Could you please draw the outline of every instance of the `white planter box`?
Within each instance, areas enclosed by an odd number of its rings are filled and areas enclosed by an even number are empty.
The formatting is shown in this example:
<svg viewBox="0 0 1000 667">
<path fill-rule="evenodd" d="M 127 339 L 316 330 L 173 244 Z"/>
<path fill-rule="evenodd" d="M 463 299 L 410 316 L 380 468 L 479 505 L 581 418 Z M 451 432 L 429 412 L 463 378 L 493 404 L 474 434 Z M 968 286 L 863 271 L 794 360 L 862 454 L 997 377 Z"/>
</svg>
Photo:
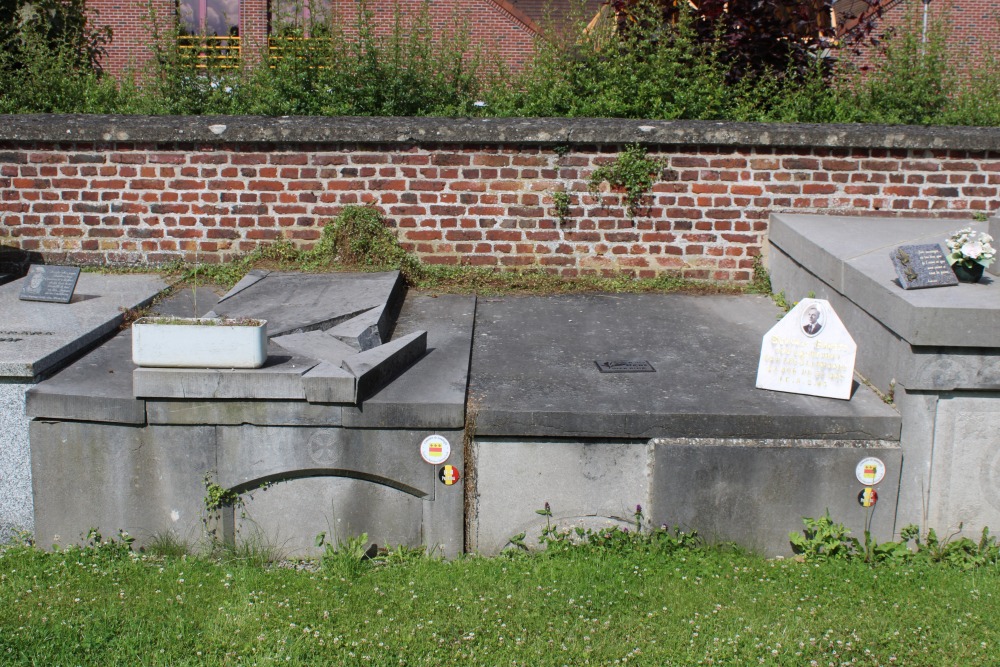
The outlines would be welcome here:
<svg viewBox="0 0 1000 667">
<path fill-rule="evenodd" d="M 133 348 L 133 363 L 142 367 L 231 368 L 259 368 L 265 363 L 267 356 L 266 320 L 252 320 L 253 324 L 236 324 L 236 320 L 205 318 L 182 318 L 148 317 L 136 320 L 132 326 Z"/>
</svg>

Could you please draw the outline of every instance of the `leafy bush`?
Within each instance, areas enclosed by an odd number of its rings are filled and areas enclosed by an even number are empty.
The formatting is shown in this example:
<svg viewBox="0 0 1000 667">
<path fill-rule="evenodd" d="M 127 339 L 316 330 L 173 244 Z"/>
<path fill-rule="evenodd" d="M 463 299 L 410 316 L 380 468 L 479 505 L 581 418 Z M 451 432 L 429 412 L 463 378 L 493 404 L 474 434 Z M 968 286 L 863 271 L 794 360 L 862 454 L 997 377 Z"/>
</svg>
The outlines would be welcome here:
<svg viewBox="0 0 1000 667">
<path fill-rule="evenodd" d="M 649 27 L 632 30 L 620 36 L 614 35 L 610 24 L 588 31 L 578 25 L 576 39 L 540 39 L 537 44 L 537 54 L 530 66 L 505 87 L 495 87 L 490 91 L 488 109 L 496 115 L 689 119 L 725 118 L 732 105 L 733 90 L 726 87 L 726 71 L 719 48 L 699 41 L 690 21 L 685 20 L 663 29 Z M 741 90 L 737 97 L 753 93 L 752 89 Z"/>
<path fill-rule="evenodd" d="M 805 530 L 800 533 L 791 532 L 789 536 L 793 551 L 807 561 L 846 560 L 862 560 L 869 563 L 920 560 L 935 563 L 942 563 L 965 569 L 1000 563 L 1000 545 L 990 533 L 988 528 L 984 528 L 978 542 L 966 537 L 955 539 L 957 532 L 942 539 L 938 537 L 934 529 L 929 529 L 922 540 L 918 526 L 909 525 L 900 530 L 900 541 L 875 542 L 867 529 L 864 544 L 850 536 L 850 531 L 842 524 L 833 522 L 828 512 L 818 519 L 804 518 Z M 914 542 L 913 550 L 909 546 L 910 540 Z"/>
<path fill-rule="evenodd" d="M 305 29 L 300 25 L 278 26 L 271 48 L 259 62 L 201 59 L 195 49 L 178 48 L 178 29 L 161 31 L 162 21 L 150 16 L 152 60 L 146 69 L 120 81 L 99 75 L 98 61 L 108 35 L 83 21 L 84 0 L 14 0 L 0 16 L 0 113 L 57 112 L 163 114 L 526 116 L 651 118 L 824 123 L 833 122 L 1000 125 L 1000 74 L 995 49 L 982 66 L 965 69 L 946 48 L 947 18 L 932 27 L 926 44 L 918 21 L 884 38 L 876 78 L 843 62 L 833 65 L 818 47 L 827 39 L 823 26 L 812 22 L 819 0 L 792 4 L 768 0 L 699 3 L 698 11 L 678 10 L 670 0 L 621 1 L 630 28 L 620 31 L 612 19 L 588 29 L 581 19 L 572 29 L 556 26 L 538 38 L 535 56 L 521 72 L 511 73 L 473 47 L 469 27 L 457 14 L 443 36 L 431 21 L 428 6 L 408 14 L 397 8 L 388 33 L 375 30 L 375 19 L 362 2 L 355 13 L 333 19 L 318 39 L 296 39 Z M 17 13 L 9 7 L 31 7 L 35 13 Z M 789 39 L 773 39 L 785 31 Z"/>
<path fill-rule="evenodd" d="M 87 11 L 84 0 L 19 0 L 0 4 L 0 114 L 26 111 L 43 112 L 99 112 L 119 104 L 117 87 L 114 81 L 103 79 L 100 75 L 99 59 L 111 37 L 110 28 L 92 26 L 88 21 L 96 17 Z"/>
<path fill-rule="evenodd" d="M 694 552 L 701 550 L 705 547 L 704 541 L 695 531 L 685 532 L 678 527 L 672 529 L 666 524 L 656 527 L 649 526 L 641 505 L 637 505 L 633 514 L 634 528 L 614 526 L 596 529 L 585 529 L 577 525 L 571 529 L 562 529 L 552 522 L 552 510 L 547 501 L 542 509 L 536 510 L 536 514 L 546 517 L 546 525 L 541 530 L 538 541 L 548 556 L 585 551 L 611 552 L 622 554 L 638 551 L 666 554 L 683 550 Z M 505 552 L 509 557 L 530 551 L 525 541 L 527 534 L 522 532 L 509 538 L 508 543 L 514 548 Z"/>
<path fill-rule="evenodd" d="M 659 30 L 686 19 L 690 22 L 699 42 L 718 46 L 727 70 L 727 79 L 731 84 L 747 78 L 757 78 L 775 72 L 781 72 L 798 81 L 817 63 L 827 69 L 834 61 L 828 50 L 837 45 L 836 30 L 831 15 L 830 0 L 801 0 L 797 2 L 782 0 L 702 0 L 696 4 L 679 3 L 674 0 L 612 0 L 618 33 L 625 34 L 637 30 L 647 33 L 650 28 Z M 878 0 L 860 0 L 856 5 L 855 14 L 844 19 L 859 18 L 858 14 L 881 13 Z M 851 35 L 852 43 L 864 41 L 872 28 L 871 21 L 861 21 Z"/>
</svg>

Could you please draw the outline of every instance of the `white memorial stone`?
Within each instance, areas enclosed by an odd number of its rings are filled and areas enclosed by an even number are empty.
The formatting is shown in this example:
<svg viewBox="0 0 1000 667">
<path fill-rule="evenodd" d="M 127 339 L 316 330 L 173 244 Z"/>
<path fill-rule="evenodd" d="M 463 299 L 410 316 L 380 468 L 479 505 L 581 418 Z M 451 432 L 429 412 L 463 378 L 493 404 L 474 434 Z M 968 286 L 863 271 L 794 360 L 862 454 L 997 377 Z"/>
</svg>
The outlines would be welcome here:
<svg viewBox="0 0 1000 667">
<path fill-rule="evenodd" d="M 765 335 L 762 342 L 756 385 L 759 388 L 786 392 L 844 399 L 850 399 L 857 346 L 840 319 L 826 300 L 806 298 L 802 300 L 772 328 Z"/>
</svg>

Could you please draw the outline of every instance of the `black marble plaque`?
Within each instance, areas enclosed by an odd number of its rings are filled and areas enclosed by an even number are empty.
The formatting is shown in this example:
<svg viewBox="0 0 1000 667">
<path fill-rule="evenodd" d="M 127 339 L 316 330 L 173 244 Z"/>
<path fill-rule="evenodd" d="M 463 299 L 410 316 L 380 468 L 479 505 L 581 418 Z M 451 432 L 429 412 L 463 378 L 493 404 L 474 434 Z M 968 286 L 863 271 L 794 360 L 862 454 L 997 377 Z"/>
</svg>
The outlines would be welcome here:
<svg viewBox="0 0 1000 667">
<path fill-rule="evenodd" d="M 889 253 L 901 285 L 905 290 L 958 285 L 958 280 L 948 262 L 939 244 L 926 244 L 924 245 L 902 245 Z"/>
<path fill-rule="evenodd" d="M 655 370 L 648 361 L 628 361 L 624 360 L 604 361 L 594 361 L 601 373 L 626 373 L 655 372 Z"/>
<path fill-rule="evenodd" d="M 61 303 L 70 303 L 81 271 L 78 267 L 38 265 L 31 265 L 19 296 L 21 300 Z"/>
</svg>

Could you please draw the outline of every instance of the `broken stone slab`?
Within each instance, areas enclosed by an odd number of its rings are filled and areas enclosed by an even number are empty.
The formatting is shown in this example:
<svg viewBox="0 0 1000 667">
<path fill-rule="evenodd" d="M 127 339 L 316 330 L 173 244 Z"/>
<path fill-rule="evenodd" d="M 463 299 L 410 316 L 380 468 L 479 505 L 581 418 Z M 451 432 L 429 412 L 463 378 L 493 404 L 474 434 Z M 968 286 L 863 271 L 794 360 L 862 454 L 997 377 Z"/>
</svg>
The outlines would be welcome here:
<svg viewBox="0 0 1000 667">
<path fill-rule="evenodd" d="M 395 325 L 398 336 L 424 330 L 428 331 L 429 346 L 426 353 L 405 372 L 375 394 L 366 398 L 362 406 L 343 406 L 344 425 L 359 428 L 463 428 L 465 421 L 466 388 L 468 382 L 474 320 L 476 309 L 476 297 L 450 294 L 424 295 L 410 293 Z"/>
<path fill-rule="evenodd" d="M 315 359 L 339 367 L 344 359 L 357 353 L 357 350 L 329 333 L 322 331 L 309 331 L 298 333 L 288 334 L 272 338 L 271 342 L 276 344 L 294 354 Z"/>
<path fill-rule="evenodd" d="M 388 337 L 388 325 L 385 307 L 380 307 L 365 312 L 328 330 L 328 333 L 334 336 L 357 351 L 365 351 L 381 345 Z"/>
<path fill-rule="evenodd" d="M 370 350 L 364 351 L 343 360 L 342 368 L 355 376 L 357 384 L 356 395 L 359 403 L 401 374 L 426 353 L 427 345 L 427 331 L 418 331 Z"/>
<path fill-rule="evenodd" d="M 246 317 L 268 320 L 269 335 L 274 336 L 316 330 L 325 330 L 374 308 L 392 306 L 400 302 L 405 294 L 405 285 L 398 271 L 381 273 L 344 273 L 332 274 L 270 273 L 238 292 L 224 298 L 215 308 L 215 312 L 221 317 Z"/>
<path fill-rule="evenodd" d="M 302 382 L 306 400 L 310 403 L 357 403 L 357 379 L 351 372 L 329 362 L 324 361 L 308 371 L 302 378 Z"/>
<path fill-rule="evenodd" d="M 225 294 L 218 300 L 221 302 L 241 292 L 245 289 L 255 284 L 268 276 L 271 272 L 267 270 L 254 269 L 250 271 Z"/>
<path fill-rule="evenodd" d="M 296 355 L 283 354 L 276 346 L 270 346 L 267 363 L 259 369 L 147 368 L 137 368 L 133 373 L 133 393 L 138 398 L 234 399 L 304 399 L 305 395 L 301 379 L 303 374 L 316 365 L 316 360 Z"/>
</svg>

